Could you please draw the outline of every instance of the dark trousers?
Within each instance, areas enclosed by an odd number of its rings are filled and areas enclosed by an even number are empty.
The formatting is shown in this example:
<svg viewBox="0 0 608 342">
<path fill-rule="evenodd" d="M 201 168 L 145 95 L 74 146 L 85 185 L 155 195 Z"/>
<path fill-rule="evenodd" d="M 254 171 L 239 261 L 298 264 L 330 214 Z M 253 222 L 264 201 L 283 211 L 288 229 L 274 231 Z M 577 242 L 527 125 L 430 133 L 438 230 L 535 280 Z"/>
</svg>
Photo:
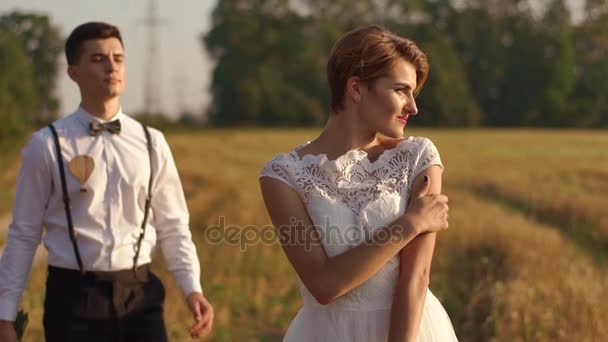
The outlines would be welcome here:
<svg viewBox="0 0 608 342">
<path fill-rule="evenodd" d="M 43 323 L 47 342 L 123 342 L 164 342 L 168 341 L 163 315 L 164 288 L 161 282 L 150 270 L 148 265 L 142 265 L 134 272 L 130 270 L 111 272 L 87 272 L 84 276 L 78 271 L 49 266 Z"/>
</svg>

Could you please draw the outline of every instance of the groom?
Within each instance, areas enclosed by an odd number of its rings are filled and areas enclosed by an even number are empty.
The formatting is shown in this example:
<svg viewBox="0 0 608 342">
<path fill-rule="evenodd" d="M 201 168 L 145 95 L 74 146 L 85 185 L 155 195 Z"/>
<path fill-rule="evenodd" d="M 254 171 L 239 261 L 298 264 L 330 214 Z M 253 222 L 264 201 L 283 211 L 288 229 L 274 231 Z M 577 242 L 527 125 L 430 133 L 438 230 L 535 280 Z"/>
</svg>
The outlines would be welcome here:
<svg viewBox="0 0 608 342">
<path fill-rule="evenodd" d="M 119 101 L 125 83 L 125 57 L 120 32 L 115 26 L 98 22 L 91 22 L 78 26 L 68 37 L 65 47 L 69 76 L 79 86 L 82 101 L 76 112 L 35 133 L 22 152 L 22 164 L 18 180 L 8 240 L 0 262 L 0 341 L 17 342 L 13 325 L 30 269 L 34 253 L 42 238 L 42 226 L 47 231 L 43 241 L 48 250 L 48 273 L 44 311 L 44 329 L 47 342 L 80 341 L 168 341 L 163 316 L 164 287 L 149 268 L 154 247 L 158 244 L 162 251 L 168 268 L 184 295 L 195 321 L 190 331 L 191 336 L 196 338 L 210 334 L 213 320 L 213 309 L 202 293 L 199 262 L 189 227 L 189 215 L 181 184 L 169 146 L 161 132 L 145 127 L 122 112 Z"/>
</svg>

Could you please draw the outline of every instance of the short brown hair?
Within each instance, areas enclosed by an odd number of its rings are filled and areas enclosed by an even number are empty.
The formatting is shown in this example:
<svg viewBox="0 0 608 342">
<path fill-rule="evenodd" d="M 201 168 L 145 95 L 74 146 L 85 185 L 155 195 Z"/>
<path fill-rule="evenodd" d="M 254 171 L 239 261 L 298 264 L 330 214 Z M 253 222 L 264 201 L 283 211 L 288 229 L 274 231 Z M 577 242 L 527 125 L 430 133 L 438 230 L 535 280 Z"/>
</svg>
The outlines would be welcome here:
<svg viewBox="0 0 608 342">
<path fill-rule="evenodd" d="M 399 36 L 377 25 L 370 25 L 349 32 L 337 41 L 331 51 L 327 66 L 327 75 L 331 96 L 331 110 L 336 111 L 343 108 L 346 82 L 352 76 L 358 77 L 364 82 L 369 82 L 385 75 L 401 57 L 410 63 L 416 68 L 417 84 L 413 94 L 418 94 L 427 78 L 429 69 L 427 57 L 413 41 Z"/>
<path fill-rule="evenodd" d="M 82 43 L 88 40 L 114 38 L 117 38 L 124 47 L 119 29 L 115 26 L 104 22 L 87 22 L 76 27 L 71 33 L 67 39 L 65 45 L 65 52 L 68 65 L 74 65 L 78 64 L 82 51 Z"/>
</svg>

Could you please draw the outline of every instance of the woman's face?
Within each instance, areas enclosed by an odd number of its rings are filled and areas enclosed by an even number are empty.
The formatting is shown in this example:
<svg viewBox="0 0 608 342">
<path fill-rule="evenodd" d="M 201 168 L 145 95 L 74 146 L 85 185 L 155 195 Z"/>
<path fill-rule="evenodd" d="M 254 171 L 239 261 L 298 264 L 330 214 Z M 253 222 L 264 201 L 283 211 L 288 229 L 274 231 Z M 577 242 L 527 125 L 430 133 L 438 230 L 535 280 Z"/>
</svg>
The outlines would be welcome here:
<svg viewBox="0 0 608 342">
<path fill-rule="evenodd" d="M 416 71 L 414 66 L 401 58 L 386 75 L 371 82 L 366 82 L 361 84 L 360 92 L 361 96 L 359 103 L 359 115 L 361 120 L 372 130 L 392 138 L 399 138 L 403 137 L 404 128 L 410 115 L 417 115 L 417 109 L 414 97 L 413 92 L 416 87 Z"/>
</svg>

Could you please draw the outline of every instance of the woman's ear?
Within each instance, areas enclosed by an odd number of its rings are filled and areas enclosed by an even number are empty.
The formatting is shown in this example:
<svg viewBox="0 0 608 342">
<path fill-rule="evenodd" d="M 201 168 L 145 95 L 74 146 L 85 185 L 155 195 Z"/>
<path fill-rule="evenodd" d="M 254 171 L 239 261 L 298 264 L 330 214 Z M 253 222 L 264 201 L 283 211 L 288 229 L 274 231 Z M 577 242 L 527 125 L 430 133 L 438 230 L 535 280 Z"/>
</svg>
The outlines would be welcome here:
<svg viewBox="0 0 608 342">
<path fill-rule="evenodd" d="M 346 94 L 351 98 L 354 103 L 358 104 L 361 100 L 361 90 L 362 86 L 361 83 L 360 78 L 355 76 L 350 76 L 346 83 Z"/>
</svg>

